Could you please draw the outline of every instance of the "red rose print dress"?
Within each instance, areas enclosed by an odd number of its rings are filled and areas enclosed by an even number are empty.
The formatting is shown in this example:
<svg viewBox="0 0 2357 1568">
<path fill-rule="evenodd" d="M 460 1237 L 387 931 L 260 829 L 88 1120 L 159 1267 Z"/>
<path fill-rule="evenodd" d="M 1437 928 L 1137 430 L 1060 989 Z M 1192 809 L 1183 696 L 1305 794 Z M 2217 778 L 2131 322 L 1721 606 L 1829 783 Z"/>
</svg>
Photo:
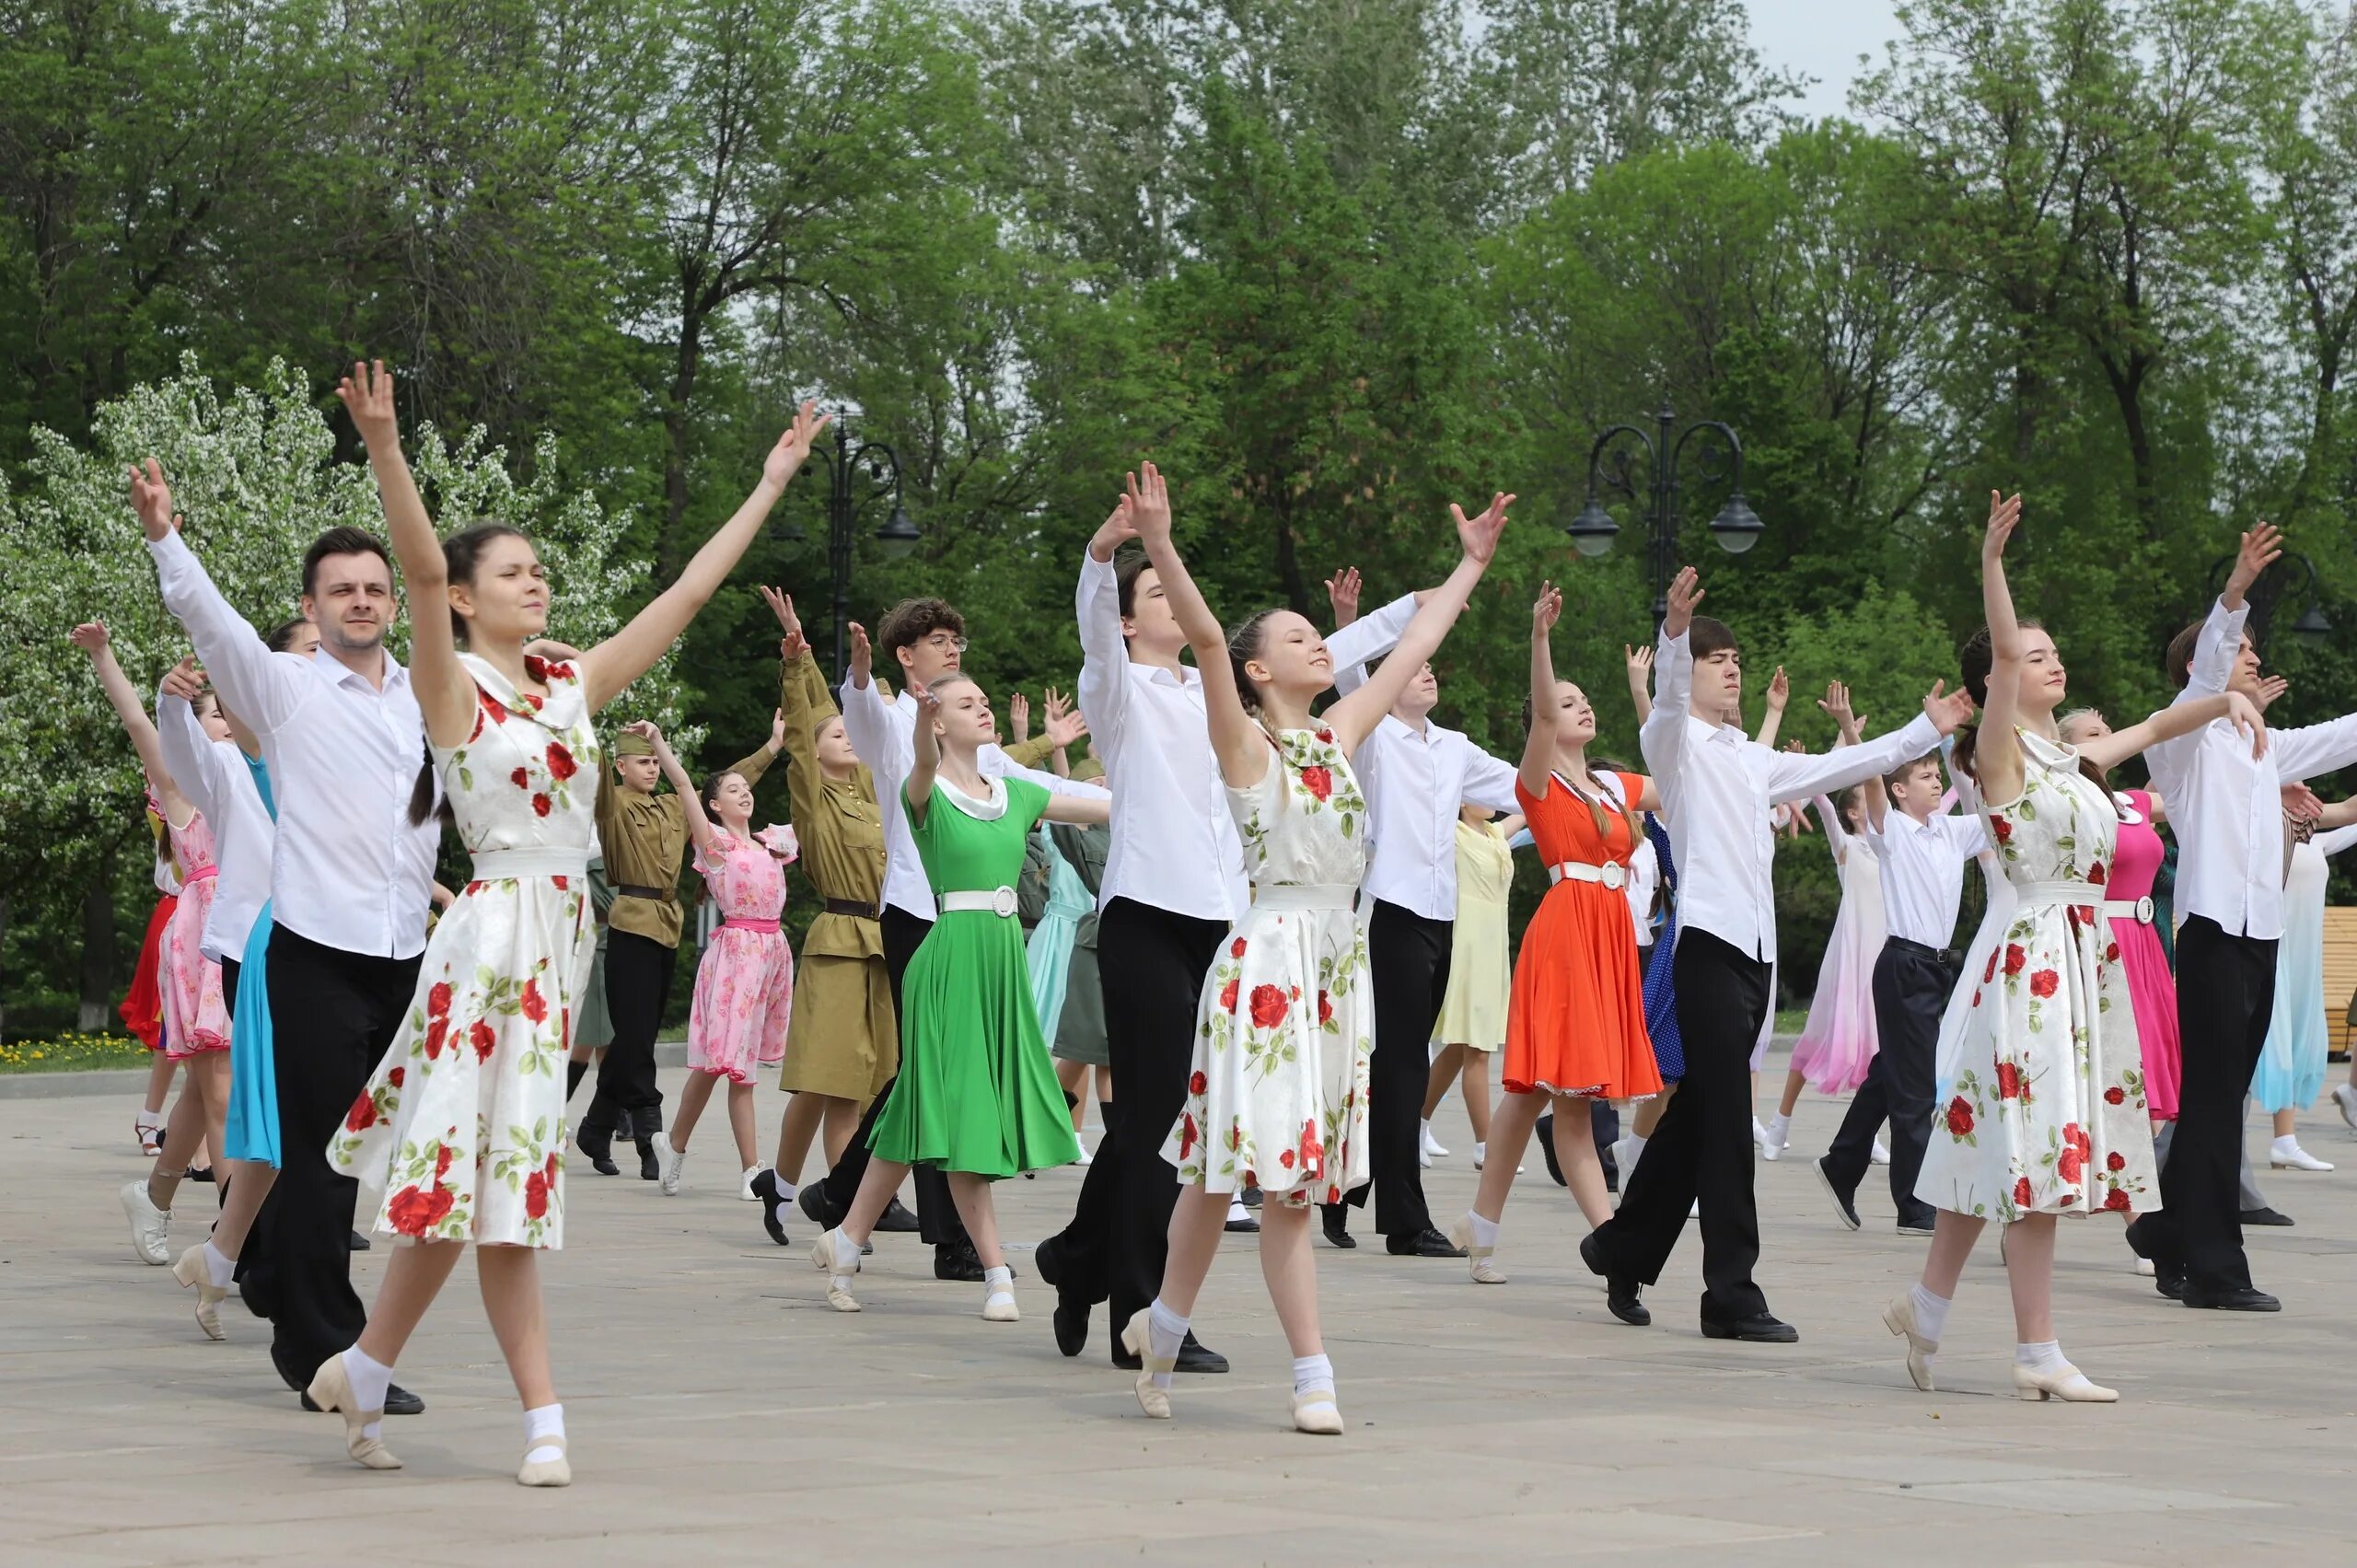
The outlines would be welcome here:
<svg viewBox="0 0 2357 1568">
<path fill-rule="evenodd" d="M 784 866 L 797 852 L 791 828 L 772 827 L 758 839 L 738 837 L 726 827 L 715 827 L 710 850 L 697 853 L 695 862 L 723 918 L 704 949 L 697 970 L 687 1042 L 689 1068 L 737 1083 L 752 1083 L 758 1067 L 783 1060 L 790 1019 L 794 978 L 793 954 L 779 923 L 786 899 Z"/>
<path fill-rule="evenodd" d="M 2120 825 L 2112 797 L 2080 772 L 2073 750 L 2022 731 L 2026 784 L 2017 800 L 1983 808 L 2015 906 L 1994 947 L 1961 983 L 1971 988 L 1952 1089 L 1939 1108 L 1915 1193 L 1937 1208 L 2010 1223 L 2028 1214 L 2158 1209 L 2159 1198 L 2134 1010 L 2118 945 L 2101 909 Z"/>
<path fill-rule="evenodd" d="M 373 1228 L 397 1237 L 556 1248 L 562 1246 L 566 1050 L 596 945 L 586 885 L 599 751 L 575 667 L 529 659 L 527 668 L 550 688 L 545 700 L 520 693 L 482 659 L 459 656 L 479 687 L 478 721 L 464 746 L 431 749 L 461 838 L 475 859 L 474 877 L 435 928 L 422 961 L 416 993 L 401 1028 L 327 1150 L 331 1165 L 380 1193 Z"/>
<path fill-rule="evenodd" d="M 1254 901 L 1232 929 L 1204 982 L 1187 1101 L 1162 1150 L 1183 1180 L 1225 1193 L 1255 1181 L 1271 1201 L 1334 1202 L 1369 1179 L 1365 1128 L 1373 1015 L 1365 930 L 1353 901 L 1367 864 L 1366 807 L 1355 776 L 1329 730 L 1288 730 L 1274 740 L 1275 755 L 1256 785 L 1225 791 L 1243 842 Z"/>
</svg>

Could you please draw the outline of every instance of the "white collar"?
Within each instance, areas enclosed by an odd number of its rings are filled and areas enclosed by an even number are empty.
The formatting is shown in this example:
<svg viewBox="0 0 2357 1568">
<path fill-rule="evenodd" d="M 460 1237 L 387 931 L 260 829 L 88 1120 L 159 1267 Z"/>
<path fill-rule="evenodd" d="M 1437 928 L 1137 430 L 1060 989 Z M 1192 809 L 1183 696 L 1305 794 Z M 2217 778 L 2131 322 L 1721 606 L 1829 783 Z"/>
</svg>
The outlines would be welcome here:
<svg viewBox="0 0 2357 1568">
<path fill-rule="evenodd" d="M 989 793 L 986 798 L 978 800 L 944 778 L 936 775 L 935 787 L 950 803 L 966 815 L 977 820 L 995 820 L 1004 816 L 1008 807 L 1008 797 L 1003 778 L 993 777 L 987 780 Z"/>
</svg>

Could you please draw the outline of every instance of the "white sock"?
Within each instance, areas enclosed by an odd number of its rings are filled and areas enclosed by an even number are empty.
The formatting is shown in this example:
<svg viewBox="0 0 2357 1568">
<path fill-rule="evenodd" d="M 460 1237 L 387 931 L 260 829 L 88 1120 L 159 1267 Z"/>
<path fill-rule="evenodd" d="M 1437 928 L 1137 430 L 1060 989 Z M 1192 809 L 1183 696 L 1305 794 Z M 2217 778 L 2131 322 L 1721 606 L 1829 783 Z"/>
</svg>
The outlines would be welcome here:
<svg viewBox="0 0 2357 1568">
<path fill-rule="evenodd" d="M 236 1260 L 222 1254 L 209 1238 L 203 1245 L 203 1253 L 207 1270 L 209 1285 L 216 1289 L 226 1289 L 233 1282 Z"/>
<path fill-rule="evenodd" d="M 1326 1354 L 1318 1354 L 1296 1358 L 1294 1363 L 1294 1381 L 1296 1397 L 1314 1392 L 1322 1392 L 1331 1396 L 1335 1391 L 1334 1375 L 1330 1360 Z"/>
<path fill-rule="evenodd" d="M 2288 1134 L 2273 1138 L 2270 1151 L 2272 1156 L 2280 1158 L 2298 1151 L 2298 1144 L 2296 1134 Z"/>
<path fill-rule="evenodd" d="M 1012 1267 L 1002 1265 L 985 1269 L 986 1298 L 1004 1295 L 1012 1295 Z"/>
<path fill-rule="evenodd" d="M 773 1170 L 772 1174 L 779 1202 L 787 1202 L 794 1201 L 797 1195 L 798 1190 L 796 1184 L 787 1179 L 782 1171 Z"/>
<path fill-rule="evenodd" d="M 525 1411 L 528 1448 L 525 1458 L 527 1462 L 545 1462 L 558 1458 L 564 1452 L 562 1448 L 540 1442 L 543 1438 L 565 1436 L 562 1403 L 554 1403 Z"/>
<path fill-rule="evenodd" d="M 1791 1123 L 1791 1117 L 1780 1112 L 1772 1115 L 1769 1122 L 1769 1142 L 1772 1144 L 1785 1143 Z"/>
<path fill-rule="evenodd" d="M 1420 1121 L 1421 1132 L 1422 1140 L 1427 1142 L 1431 1141 L 1431 1122 L 1429 1118 L 1424 1118 Z"/>
<path fill-rule="evenodd" d="M 2059 1340 L 2035 1343 L 2016 1343 L 2016 1364 L 2037 1372 L 2052 1373 L 2068 1365 L 2060 1348 Z"/>
<path fill-rule="evenodd" d="M 1499 1223 L 1483 1217 L 1477 1213 L 1469 1210 L 1467 1215 L 1468 1223 L 1471 1239 L 1478 1248 L 1494 1249 L 1498 1234 Z"/>
<path fill-rule="evenodd" d="M 373 1359 L 359 1350 L 356 1344 L 342 1353 L 343 1366 L 358 1409 L 382 1411 L 391 1379 L 392 1368 Z M 363 1436 L 374 1439 L 381 1436 L 381 1421 L 367 1423 L 362 1429 Z"/>
<path fill-rule="evenodd" d="M 1175 1361 L 1188 1331 L 1189 1319 L 1169 1308 L 1157 1297 L 1148 1307 L 1148 1353 L 1155 1361 Z M 1157 1372 L 1152 1376 L 1153 1386 L 1167 1390 L 1172 1385 L 1172 1373 Z"/>
<path fill-rule="evenodd" d="M 1936 1343 L 1942 1339 L 1945 1318 L 1952 1304 L 1951 1298 L 1939 1297 L 1919 1283 L 1909 1288 L 1918 1332 L 1924 1338 Z"/>
<path fill-rule="evenodd" d="M 159 1122 L 164 1113 L 163 1107 L 159 1105 L 144 1107 L 143 1116 L 150 1123 Z"/>
<path fill-rule="evenodd" d="M 1474 1146 L 1473 1156 L 1477 1165 L 1486 1164 L 1486 1141 L 1476 1141 Z"/>
</svg>

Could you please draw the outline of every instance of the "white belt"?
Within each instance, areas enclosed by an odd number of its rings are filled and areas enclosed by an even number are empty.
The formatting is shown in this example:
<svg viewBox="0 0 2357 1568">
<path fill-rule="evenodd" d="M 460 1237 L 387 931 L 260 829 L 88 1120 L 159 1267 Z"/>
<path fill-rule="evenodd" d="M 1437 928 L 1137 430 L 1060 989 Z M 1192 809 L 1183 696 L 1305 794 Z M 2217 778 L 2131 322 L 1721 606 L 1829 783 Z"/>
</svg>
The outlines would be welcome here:
<svg viewBox="0 0 2357 1568">
<path fill-rule="evenodd" d="M 471 879 L 484 881 L 504 879 L 586 876 L 587 847 L 548 845 L 477 853 L 473 857 Z"/>
<path fill-rule="evenodd" d="M 2018 901 L 2023 907 L 2064 905 L 2082 906 L 2100 906 L 2106 902 L 2103 886 L 2081 881 L 2049 881 L 2017 884 L 2015 889 Z"/>
<path fill-rule="evenodd" d="M 2150 895 L 2132 900 L 2107 900 L 2102 905 L 2107 917 L 2132 919 L 2138 923 L 2149 926 L 2154 923 L 2156 916 L 2156 906 Z"/>
<path fill-rule="evenodd" d="M 974 890 L 944 892 L 939 897 L 939 907 L 942 912 L 977 912 L 993 913 L 1002 918 L 1011 918 L 1016 914 L 1017 906 L 1016 893 L 1012 887 L 1004 886 L 992 890 Z"/>
<path fill-rule="evenodd" d="M 1263 884 L 1254 887 L 1251 902 L 1256 909 L 1286 912 L 1348 912 L 1353 908 L 1358 889 L 1353 886 L 1276 885 Z"/>
<path fill-rule="evenodd" d="M 1626 887 L 1628 877 L 1626 867 L 1617 863 L 1596 864 L 1574 862 L 1567 862 L 1549 865 L 1550 884 L 1569 880 L 1597 884 L 1617 890 Z"/>
</svg>

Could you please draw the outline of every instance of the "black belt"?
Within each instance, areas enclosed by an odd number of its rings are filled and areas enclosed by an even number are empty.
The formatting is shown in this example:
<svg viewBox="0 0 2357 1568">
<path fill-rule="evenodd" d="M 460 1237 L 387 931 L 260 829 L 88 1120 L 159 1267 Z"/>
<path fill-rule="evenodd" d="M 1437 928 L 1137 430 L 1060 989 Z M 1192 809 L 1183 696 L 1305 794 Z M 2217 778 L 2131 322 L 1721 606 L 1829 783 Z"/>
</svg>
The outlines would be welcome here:
<svg viewBox="0 0 2357 1568">
<path fill-rule="evenodd" d="M 1925 944 L 1894 936 L 1887 936 L 1886 945 L 1904 952 L 1930 958 L 1954 970 L 1959 963 L 1961 958 L 1954 950 L 1936 948 Z"/>
<path fill-rule="evenodd" d="M 673 896 L 668 890 L 648 886 L 635 885 L 616 885 L 614 890 L 617 896 L 641 899 L 658 902 L 667 901 Z"/>
<path fill-rule="evenodd" d="M 871 921 L 880 920 L 881 900 L 874 903 L 830 898 L 824 900 L 823 909 L 825 913 L 846 916 Z"/>
</svg>

